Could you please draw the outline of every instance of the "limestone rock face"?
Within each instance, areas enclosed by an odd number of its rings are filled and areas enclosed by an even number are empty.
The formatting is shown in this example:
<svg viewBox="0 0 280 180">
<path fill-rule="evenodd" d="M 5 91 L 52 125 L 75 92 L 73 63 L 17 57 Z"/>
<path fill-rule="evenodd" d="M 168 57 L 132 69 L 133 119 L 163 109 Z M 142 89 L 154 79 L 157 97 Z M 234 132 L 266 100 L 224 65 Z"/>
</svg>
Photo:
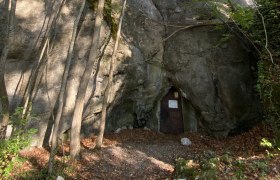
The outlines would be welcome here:
<svg viewBox="0 0 280 180">
<path fill-rule="evenodd" d="M 185 112 L 189 114 L 193 113 L 207 131 L 218 136 L 226 136 L 231 130 L 249 126 L 258 120 L 260 116 L 260 107 L 257 95 L 253 88 L 255 81 L 250 67 L 254 64 L 254 60 L 242 46 L 240 40 L 234 37 L 225 42 L 221 43 L 224 34 L 228 33 L 227 31 L 215 30 L 215 26 L 203 26 L 179 31 L 173 25 L 187 26 L 196 24 L 196 17 L 201 16 L 205 22 L 210 15 L 209 10 L 202 7 L 200 3 L 192 3 L 187 4 L 183 1 L 155 0 L 153 5 L 150 1 L 131 1 L 125 21 L 124 30 L 124 36 L 133 39 L 134 44 L 145 61 L 144 66 L 136 67 L 142 71 L 138 73 L 145 72 L 140 76 L 145 77 L 145 83 L 141 86 L 133 85 L 133 87 L 138 87 L 136 95 L 128 101 L 126 99 L 127 92 L 123 93 L 124 97 L 120 98 L 124 102 L 129 102 L 133 101 L 134 112 L 138 121 L 143 120 L 155 129 L 159 126 L 157 119 L 159 119 L 158 113 L 159 109 L 158 105 L 161 98 L 172 85 L 179 89 L 184 97 L 192 106 L 191 112 Z M 126 83 L 129 84 L 136 78 L 130 75 L 126 77 Z M 118 117 L 113 110 L 111 116 Z M 148 3 L 151 8 L 149 10 L 145 8 Z M 115 117 L 114 122 L 122 121 Z M 152 57 L 148 57 L 147 54 L 152 54 Z M 123 108 L 122 105 L 115 109 Z M 144 21 L 144 25 L 140 24 Z M 161 26 L 169 23 L 169 25 Z"/>
<path fill-rule="evenodd" d="M 187 34 L 183 32 L 178 34 L 174 39 L 167 42 L 165 46 L 164 60 L 166 69 L 171 80 L 175 84 L 184 92 L 185 96 L 200 113 L 203 119 L 201 122 L 212 131 L 226 133 L 239 123 L 252 123 L 259 117 L 258 108 L 259 106 L 256 94 L 253 89 L 253 84 L 254 80 L 250 69 L 250 58 L 234 39 L 227 43 L 224 48 L 215 47 L 222 35 L 214 31 L 210 32 L 208 28 L 196 28 L 198 29 L 188 31 Z"/>
<path fill-rule="evenodd" d="M 242 46 L 237 38 L 232 38 L 225 42 L 221 43 L 222 36 L 228 32 L 215 30 L 214 26 L 203 26 L 184 31 L 180 31 L 166 41 L 164 48 L 164 69 L 168 72 L 168 76 L 171 80 L 183 93 L 192 105 L 199 113 L 202 119 L 201 123 L 214 134 L 218 135 L 225 135 L 233 129 L 238 127 L 252 124 L 260 117 L 259 108 L 260 107 L 257 95 L 253 88 L 254 84 L 253 75 L 250 68 L 252 66 L 253 60 Z M 166 5 L 171 1 L 159 1 L 155 3 L 161 8 L 162 15 L 166 17 L 166 22 L 175 22 L 181 24 L 190 23 L 184 17 L 198 17 L 203 10 L 199 4 L 192 4 L 193 9 L 200 8 L 199 12 L 186 8 L 179 12 L 170 13 L 170 6 Z M 185 5 L 179 1 L 173 4 L 173 9 L 177 9 Z M 167 34 L 171 34 L 175 31 L 174 28 L 167 28 Z"/>
<path fill-rule="evenodd" d="M 179 90 L 188 108 L 183 109 L 184 116 L 198 121 L 198 130 L 202 130 L 218 136 L 225 136 L 238 129 L 248 127 L 255 123 L 260 117 L 260 107 L 258 97 L 254 91 L 255 77 L 251 69 L 255 64 L 255 60 L 243 46 L 241 41 L 233 36 L 226 41 L 221 41 L 225 34 L 229 34 L 228 29 L 217 30 L 213 24 L 219 22 L 201 2 L 187 2 L 180 0 L 129 0 L 127 6 L 123 26 L 121 42 L 118 50 L 116 66 L 114 73 L 114 85 L 111 91 L 109 112 L 106 127 L 106 131 L 113 131 L 125 126 L 144 127 L 159 130 L 160 124 L 160 106 L 161 100 L 172 86 Z M 66 58 L 72 31 L 72 27 L 80 5 L 80 0 L 66 1 L 66 2 L 56 23 L 51 31 L 51 43 L 48 50 L 49 53 L 37 93 L 32 104 L 36 117 L 30 119 L 30 125 L 39 129 L 34 145 L 41 146 L 44 139 L 46 140 L 51 129 L 52 119 L 56 111 L 56 101 L 59 91 Z M 40 33 L 41 27 L 46 28 L 44 18 L 50 18 L 51 5 L 42 0 L 34 2 L 29 0 L 18 1 L 16 14 L 17 18 L 16 24 L 17 30 L 14 43 L 9 53 L 8 61 L 6 65 L 6 80 L 11 108 L 15 109 L 20 103 L 22 98 L 21 85 L 23 81 L 21 75 L 29 77 L 31 69 L 35 66 L 40 54 L 44 35 Z M 107 40 L 110 33 L 108 25 L 105 21 L 102 28 L 100 54 L 104 53 L 100 63 L 95 66 L 86 97 L 82 131 L 86 136 L 97 130 L 99 123 L 105 86 L 108 79 L 109 62 L 114 43 L 113 39 Z M 94 15 L 93 11 L 87 6 L 80 21 L 79 32 L 77 36 L 72 65 L 68 80 L 64 111 L 60 131 L 62 133 L 69 129 L 76 97 L 81 77 L 87 61 L 92 38 Z M 55 1 L 53 11 L 59 9 L 59 1 Z M 120 6 L 122 1 L 114 0 L 113 3 Z M 28 57 L 28 49 L 35 47 L 32 52 Z M 34 46 L 37 37 L 40 41 Z M 33 13 L 35 7 L 37 15 Z M 4 47 L 1 40 L 0 47 Z M 0 32 L 4 31 L 1 25 Z"/>
</svg>

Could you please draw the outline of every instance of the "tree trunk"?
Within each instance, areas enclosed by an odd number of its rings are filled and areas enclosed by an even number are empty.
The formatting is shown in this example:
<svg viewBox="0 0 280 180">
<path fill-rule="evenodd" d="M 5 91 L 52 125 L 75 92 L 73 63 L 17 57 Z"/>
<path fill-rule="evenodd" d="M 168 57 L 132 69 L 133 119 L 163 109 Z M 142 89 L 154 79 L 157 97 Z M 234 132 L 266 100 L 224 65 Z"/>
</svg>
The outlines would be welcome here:
<svg viewBox="0 0 280 180">
<path fill-rule="evenodd" d="M 84 102 L 88 102 L 84 105 L 84 110 L 88 109 L 91 103 L 92 98 L 93 98 L 96 87 L 97 75 L 99 71 L 100 65 L 100 63 L 104 55 L 106 49 L 112 36 L 112 32 L 110 30 L 110 33 L 108 37 L 101 43 L 104 44 L 101 48 L 100 46 L 101 52 L 99 56 L 98 54 L 98 60 L 95 61 L 93 69 L 93 82 L 92 93 L 88 99 L 89 100 Z M 72 117 L 74 109 L 76 97 L 77 92 L 72 90 L 68 88 L 65 99 L 65 104 L 63 109 L 62 120 L 64 119 L 68 119 L 71 117 Z M 62 135 L 63 133 L 71 128 L 71 124 L 63 123 L 60 124 L 59 132 L 58 136 Z M 91 118 L 92 117 L 94 113 L 91 113 L 85 114 L 85 112 L 83 112 L 82 121 L 86 121 L 86 120 Z M 75 80 L 71 79 L 67 81 L 67 86 L 70 87 L 74 89 L 76 88 L 76 85 L 74 83 Z M 75 99 L 71 98 L 74 97 Z M 73 67 L 76 68 L 78 67 Z M 71 103 L 73 102 L 74 104 Z M 74 99 L 74 103 L 73 101 Z"/>
<path fill-rule="evenodd" d="M 7 16 L 7 30 L 6 34 L 7 42 L 4 47 L 1 55 L 0 62 L 0 101 L 2 109 L 2 117 L 0 120 L 0 130 L 8 125 L 9 121 L 9 103 L 4 76 L 5 76 L 5 66 L 9 50 L 12 39 L 14 35 L 14 24 L 16 5 L 16 0 L 12 0 L 10 1 L 5 1 L 8 3 L 7 6 L 6 12 Z"/>
<path fill-rule="evenodd" d="M 40 54 L 38 54 L 39 58 L 36 64 L 34 65 L 27 84 L 22 100 L 22 104 L 24 108 L 23 111 L 23 115 L 24 117 L 28 116 L 28 112 L 29 112 L 31 108 L 28 104 L 33 101 L 36 95 L 40 82 L 42 78 L 44 69 L 48 59 L 48 50 L 50 45 L 49 45 L 51 40 L 50 35 L 51 37 L 51 29 L 56 26 L 57 20 L 60 15 L 61 11 L 66 0 L 61 0 L 59 4 L 58 5 L 57 10 L 55 14 L 51 13 L 51 16 L 48 21 L 45 34 L 43 43 L 41 45 L 41 49 Z M 53 4 L 49 6 L 51 7 L 50 11 L 54 6 L 54 4 Z"/>
<path fill-rule="evenodd" d="M 48 173 L 51 174 L 53 170 L 53 167 L 54 157 L 56 153 L 57 146 L 58 134 L 59 125 L 61 117 L 64 104 L 64 96 L 67 82 L 69 71 L 73 56 L 73 51 L 75 43 L 77 32 L 79 22 L 83 11 L 85 6 L 85 0 L 83 0 L 83 2 L 79 11 L 79 13 L 74 23 L 70 46 L 69 45 L 68 53 L 65 70 L 64 71 L 62 79 L 62 84 L 60 90 L 58 101 L 58 108 L 56 116 L 54 123 L 52 135 L 51 146 L 51 151 L 49 160 L 48 165 Z"/>
<path fill-rule="evenodd" d="M 71 128 L 71 134 L 70 151 L 70 155 L 72 158 L 76 158 L 79 154 L 80 150 L 80 133 L 82 117 L 83 112 L 84 100 L 89 80 L 92 73 L 95 60 L 97 58 L 98 52 L 99 43 L 101 26 L 102 24 L 103 12 L 105 1 L 106 0 L 99 0 L 98 4 L 96 17 L 94 27 L 94 32 L 92 41 L 92 45 L 89 56 L 89 59 L 82 77 L 78 92 L 74 110 L 73 118 Z"/>
<path fill-rule="evenodd" d="M 97 138 L 96 147 L 94 148 L 100 149 L 102 145 L 104 132 L 105 128 L 106 119 L 107 113 L 108 102 L 110 93 L 110 88 L 112 87 L 113 83 L 113 76 L 115 64 L 115 60 L 120 36 L 124 14 L 126 3 L 127 0 L 124 0 L 122 8 L 122 11 L 120 16 L 118 28 L 116 40 L 113 51 L 110 64 L 109 75 L 108 83 L 105 89 L 104 97 L 103 102 L 102 110 L 101 119 L 98 136 Z"/>
<path fill-rule="evenodd" d="M 14 93 L 13 100 L 16 96 L 21 97 L 21 102 L 17 102 L 19 103 L 14 104 L 13 110 L 18 106 L 23 106 L 24 101 L 23 100 L 24 94 L 26 91 L 28 86 L 29 78 L 30 76 L 31 78 L 31 72 L 30 68 L 33 69 L 34 64 L 30 63 L 30 65 L 29 65 L 22 70 L 20 79 Z M 31 58 L 34 53 L 36 53 L 35 50 L 39 48 L 39 40 L 44 37 L 45 37 L 47 31 L 46 26 L 47 28 L 47 22 L 49 25 L 50 17 L 52 15 L 49 16 L 45 15 L 42 25 L 42 26 L 39 32 L 34 39 L 30 41 L 29 45 L 26 47 L 28 47 L 24 52 L 23 58 L 22 61 L 25 62 Z M 46 10 L 46 14 L 49 13 L 50 15 L 54 5 L 55 4 L 53 0 L 51 2 L 47 3 L 46 4 L 47 8 Z"/>
</svg>

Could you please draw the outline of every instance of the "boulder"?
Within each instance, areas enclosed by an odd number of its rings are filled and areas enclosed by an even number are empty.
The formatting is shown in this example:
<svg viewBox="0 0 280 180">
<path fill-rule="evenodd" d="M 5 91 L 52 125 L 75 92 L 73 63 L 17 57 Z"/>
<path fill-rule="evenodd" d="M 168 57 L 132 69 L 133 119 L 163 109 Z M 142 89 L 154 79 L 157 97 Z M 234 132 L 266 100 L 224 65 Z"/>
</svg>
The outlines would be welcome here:
<svg viewBox="0 0 280 180">
<path fill-rule="evenodd" d="M 217 30 L 213 24 L 220 23 L 201 2 L 174 0 L 130 0 L 127 6 L 123 24 L 122 35 L 116 59 L 116 68 L 114 72 L 114 82 L 110 97 L 106 131 L 113 131 L 120 127 L 146 127 L 150 129 L 159 130 L 160 122 L 160 104 L 162 99 L 171 87 L 176 87 L 187 104 L 183 110 L 186 117 L 193 119 L 198 123 L 192 127 L 216 136 L 226 136 L 231 133 L 251 126 L 261 118 L 261 110 L 258 96 L 254 88 L 256 81 L 254 76 L 257 62 L 239 38 L 233 36 L 226 41 L 220 40 L 230 32 L 226 29 Z M 32 113 L 36 115 L 30 119 L 29 126 L 38 129 L 38 133 L 34 136 L 34 146 L 41 146 L 50 135 L 53 116 L 56 112 L 56 104 L 72 31 L 72 27 L 80 5 L 80 0 L 75 0 L 65 4 L 55 28 L 47 63 L 35 97 L 32 103 Z M 21 75 L 28 77 L 32 68 L 36 65 L 40 52 L 38 47 L 42 46 L 40 30 L 43 25 L 44 19 L 49 17 L 47 6 L 43 0 L 34 1 L 29 0 L 17 1 L 15 42 L 9 52 L 5 78 L 8 91 L 11 109 L 15 109 L 20 103 L 22 99 L 22 91 L 17 84 L 21 85 Z M 100 54 L 104 53 L 99 66 L 93 67 L 96 76 L 92 76 L 86 95 L 82 129 L 83 135 L 90 135 L 98 130 L 105 86 L 108 79 L 108 66 L 114 43 L 114 39 L 106 40 L 110 33 L 108 22 L 104 21 L 102 26 Z M 73 61 L 68 79 L 65 104 L 60 130 L 60 134 L 70 129 L 75 100 L 81 77 L 87 61 L 92 38 L 94 13 L 87 5 L 81 19 L 74 52 Z M 28 49 L 33 47 L 36 37 L 40 37 L 38 44 L 27 59 L 23 58 Z M 121 5 L 121 1 L 115 0 L 116 5 Z M 57 9 L 59 1 L 54 1 Z M 3 41 L 0 41 L 0 47 L 3 47 Z M 196 25 L 202 22 L 206 25 Z M 181 28 L 187 26 L 193 26 L 190 28 Z M 2 25 L 0 31 L 4 31 Z"/>
</svg>

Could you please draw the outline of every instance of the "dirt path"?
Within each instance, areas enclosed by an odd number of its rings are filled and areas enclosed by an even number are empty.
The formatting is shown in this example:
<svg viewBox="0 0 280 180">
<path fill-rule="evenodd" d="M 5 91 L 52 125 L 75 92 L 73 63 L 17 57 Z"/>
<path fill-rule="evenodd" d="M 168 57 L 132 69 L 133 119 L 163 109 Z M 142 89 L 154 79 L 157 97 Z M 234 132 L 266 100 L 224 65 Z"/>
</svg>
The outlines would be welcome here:
<svg viewBox="0 0 280 180">
<path fill-rule="evenodd" d="M 118 134 L 110 134 L 106 136 L 105 146 L 101 152 L 95 152 L 90 149 L 84 151 L 82 154 L 83 159 L 82 172 L 79 178 L 84 179 L 98 178 L 105 179 L 158 179 L 162 179 L 167 177 L 171 177 L 172 173 L 174 170 L 174 163 L 176 158 L 189 156 L 188 155 L 190 148 L 186 146 L 182 146 L 180 143 L 180 136 L 165 135 L 151 131 L 137 130 L 126 130 Z M 89 147 L 93 145 L 88 142 Z M 87 145 L 87 142 L 83 143 Z M 84 166 L 86 164 L 89 166 Z"/>
<path fill-rule="evenodd" d="M 172 178 L 174 171 L 175 160 L 181 157 L 187 159 L 196 159 L 197 156 L 202 155 L 206 152 L 215 152 L 216 155 L 220 155 L 230 151 L 236 157 L 241 157 L 245 158 L 264 154 L 265 150 L 259 147 L 259 143 L 261 138 L 270 133 L 260 127 L 248 132 L 235 137 L 219 140 L 197 133 L 189 133 L 182 135 L 167 135 L 157 132 L 140 129 L 128 130 L 124 130 L 119 133 L 106 134 L 102 151 L 96 151 L 92 148 L 94 147 L 95 137 L 82 140 L 83 149 L 81 155 L 81 160 L 73 162 L 63 159 L 61 155 L 61 149 L 57 158 L 58 166 L 58 174 L 63 172 L 66 179 L 161 179 Z M 46 167 L 49 153 L 44 149 L 36 149 L 22 154 L 30 160 L 25 165 L 26 170 L 34 169 L 40 172 Z M 189 146 L 184 146 L 180 144 L 181 137 L 188 137 L 193 143 Z M 69 146 L 65 144 L 64 149 L 66 156 L 69 152 Z M 280 165 L 277 160 L 275 166 L 279 166 L 280 172 Z M 67 164 L 66 167 L 63 162 Z"/>
</svg>

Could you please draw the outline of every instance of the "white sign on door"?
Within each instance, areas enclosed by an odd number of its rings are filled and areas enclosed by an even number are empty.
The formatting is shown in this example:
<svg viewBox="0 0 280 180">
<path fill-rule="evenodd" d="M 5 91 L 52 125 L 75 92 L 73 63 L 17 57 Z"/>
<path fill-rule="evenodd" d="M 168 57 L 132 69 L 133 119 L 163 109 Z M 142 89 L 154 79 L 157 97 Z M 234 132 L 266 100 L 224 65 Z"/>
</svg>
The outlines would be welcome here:
<svg viewBox="0 0 280 180">
<path fill-rule="evenodd" d="M 176 100 L 168 100 L 168 107 L 171 108 L 178 108 L 178 101 Z"/>
</svg>

